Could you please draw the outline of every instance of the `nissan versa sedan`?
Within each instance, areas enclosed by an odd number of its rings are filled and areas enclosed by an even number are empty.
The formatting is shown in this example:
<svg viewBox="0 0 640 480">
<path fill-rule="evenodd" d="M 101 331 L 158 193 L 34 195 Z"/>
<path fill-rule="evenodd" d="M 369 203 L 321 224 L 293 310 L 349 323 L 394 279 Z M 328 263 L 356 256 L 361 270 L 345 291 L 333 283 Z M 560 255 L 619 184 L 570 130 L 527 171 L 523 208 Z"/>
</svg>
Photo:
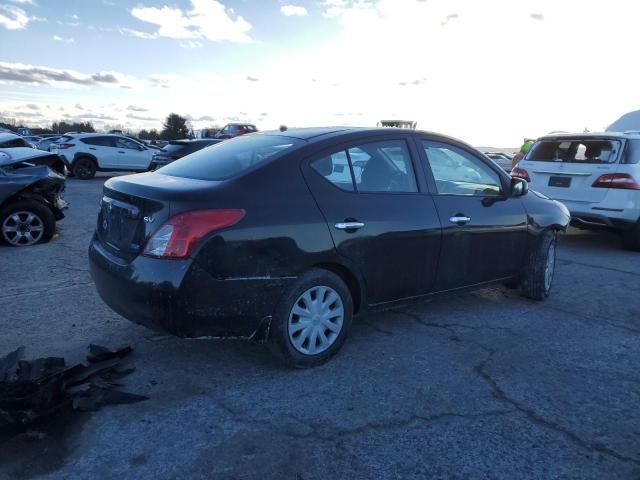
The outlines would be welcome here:
<svg viewBox="0 0 640 480">
<path fill-rule="evenodd" d="M 526 297 L 540 301 L 549 295 L 555 270 L 557 232 L 566 230 L 571 217 L 564 205 L 528 189 L 527 181 L 511 177 L 475 149 L 457 140 L 431 133 L 402 129 L 310 128 L 245 135 L 193 153 L 154 172 L 114 178 L 106 181 L 95 233 L 89 248 L 91 273 L 100 296 L 112 309 L 134 322 L 187 338 L 239 338 L 266 341 L 273 353 L 292 367 L 310 367 L 324 362 L 339 350 L 347 335 L 354 315 L 395 302 L 495 283 L 518 284 Z"/>
</svg>

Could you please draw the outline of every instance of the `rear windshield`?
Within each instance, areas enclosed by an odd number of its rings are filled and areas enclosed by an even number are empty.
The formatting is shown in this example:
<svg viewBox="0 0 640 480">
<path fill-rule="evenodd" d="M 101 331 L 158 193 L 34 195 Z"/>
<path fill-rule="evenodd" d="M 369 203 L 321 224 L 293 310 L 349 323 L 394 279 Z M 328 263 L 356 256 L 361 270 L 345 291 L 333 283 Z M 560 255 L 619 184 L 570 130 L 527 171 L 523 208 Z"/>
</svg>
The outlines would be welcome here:
<svg viewBox="0 0 640 480">
<path fill-rule="evenodd" d="M 304 142 L 298 139 L 287 137 L 262 135 L 258 134 L 238 137 L 231 140 L 227 140 L 196 152 L 188 156 L 178 160 L 158 170 L 158 173 L 174 176 L 210 180 L 223 180 L 237 176 L 244 171 L 268 160 L 273 160 L 281 156 L 291 148 Z"/>
<path fill-rule="evenodd" d="M 526 160 L 546 162 L 557 162 L 591 164 L 600 164 L 615 163 L 619 157 L 621 146 L 621 142 L 616 140 L 594 139 L 595 140 L 579 139 L 573 140 L 569 139 L 565 140 L 545 140 L 537 142 L 526 157 Z"/>
<path fill-rule="evenodd" d="M 182 150 L 186 147 L 186 143 L 169 143 L 169 144 L 162 148 L 162 150 L 168 153 L 174 153 Z"/>
</svg>

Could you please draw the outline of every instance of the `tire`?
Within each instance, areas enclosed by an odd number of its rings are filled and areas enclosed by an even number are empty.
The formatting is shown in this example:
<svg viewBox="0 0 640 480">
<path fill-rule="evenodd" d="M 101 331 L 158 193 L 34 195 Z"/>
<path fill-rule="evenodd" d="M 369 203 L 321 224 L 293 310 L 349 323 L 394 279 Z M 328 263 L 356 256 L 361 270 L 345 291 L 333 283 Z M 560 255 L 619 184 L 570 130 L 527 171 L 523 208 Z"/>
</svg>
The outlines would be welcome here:
<svg viewBox="0 0 640 480">
<path fill-rule="evenodd" d="M 349 332 L 353 317 L 353 305 L 351 293 L 343 280 L 337 275 L 329 271 L 318 269 L 313 269 L 301 276 L 293 287 L 277 308 L 271 323 L 268 344 L 270 351 L 288 366 L 296 368 L 308 368 L 325 363 L 340 349 Z M 308 319 L 296 312 L 309 312 Z"/>
<path fill-rule="evenodd" d="M 524 273 L 522 283 L 522 291 L 525 296 L 534 300 L 543 300 L 549 295 L 555 273 L 556 257 L 556 233 L 553 231 L 546 231 L 542 235 L 535 249 L 530 253 Z"/>
<path fill-rule="evenodd" d="M 75 177 L 82 180 L 86 180 L 94 178 L 96 173 L 97 169 L 96 163 L 90 158 L 86 157 L 81 157 L 76 159 L 73 163 L 72 167 L 72 171 Z"/>
<path fill-rule="evenodd" d="M 53 212 L 45 205 L 36 201 L 30 200 L 21 200 L 9 204 L 0 211 L 0 243 L 17 247 L 28 246 L 49 241 L 55 233 L 55 218 Z"/>
<path fill-rule="evenodd" d="M 623 248 L 634 251 L 640 251 L 640 220 L 631 230 L 622 233 Z"/>
</svg>

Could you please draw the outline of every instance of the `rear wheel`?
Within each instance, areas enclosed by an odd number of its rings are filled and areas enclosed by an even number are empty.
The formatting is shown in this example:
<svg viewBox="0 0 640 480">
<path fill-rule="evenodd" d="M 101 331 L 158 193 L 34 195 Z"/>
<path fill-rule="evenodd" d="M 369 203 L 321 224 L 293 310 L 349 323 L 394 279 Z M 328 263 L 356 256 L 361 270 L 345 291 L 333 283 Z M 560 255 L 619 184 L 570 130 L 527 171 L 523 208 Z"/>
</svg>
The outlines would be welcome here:
<svg viewBox="0 0 640 480">
<path fill-rule="evenodd" d="M 556 233 L 552 231 L 546 231 L 541 237 L 537 246 L 529 255 L 522 282 L 522 290 L 524 295 L 533 300 L 543 300 L 549 295 L 554 277 L 555 273 L 556 257 Z"/>
<path fill-rule="evenodd" d="M 623 232 L 622 235 L 623 244 L 624 248 L 635 251 L 640 251 L 640 221 L 630 230 Z"/>
<path fill-rule="evenodd" d="M 86 157 L 82 157 L 77 159 L 73 162 L 72 171 L 75 176 L 80 179 L 85 180 L 90 179 L 94 177 L 97 170 L 97 167 L 95 163 L 92 159 Z"/>
<path fill-rule="evenodd" d="M 55 232 L 55 217 L 49 208 L 42 204 L 35 201 L 24 200 L 22 201 L 17 201 L 7 206 L 0 211 L 0 242 L 17 247 L 33 245 L 37 243 L 49 241 Z"/>
<path fill-rule="evenodd" d="M 269 348 L 274 354 L 288 365 L 297 368 L 307 368 L 324 363 L 340 349 L 351 325 L 353 314 L 353 304 L 349 289 L 340 277 L 329 271 L 314 269 L 303 275 L 277 309 L 272 321 L 269 338 Z"/>
</svg>

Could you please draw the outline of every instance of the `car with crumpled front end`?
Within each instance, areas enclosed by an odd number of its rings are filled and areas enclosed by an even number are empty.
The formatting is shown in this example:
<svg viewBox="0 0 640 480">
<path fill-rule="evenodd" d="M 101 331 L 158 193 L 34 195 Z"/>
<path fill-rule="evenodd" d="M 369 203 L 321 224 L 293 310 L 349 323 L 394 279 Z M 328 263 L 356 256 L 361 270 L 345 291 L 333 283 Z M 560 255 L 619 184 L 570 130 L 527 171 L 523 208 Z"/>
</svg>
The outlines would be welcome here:
<svg viewBox="0 0 640 480">
<path fill-rule="evenodd" d="M 0 243 L 18 247 L 32 245 L 50 240 L 55 232 L 56 221 L 61 220 L 68 205 L 63 196 L 67 171 L 65 164 L 57 155 L 27 147 L 17 147 L 15 148 L 0 149 Z"/>
</svg>

